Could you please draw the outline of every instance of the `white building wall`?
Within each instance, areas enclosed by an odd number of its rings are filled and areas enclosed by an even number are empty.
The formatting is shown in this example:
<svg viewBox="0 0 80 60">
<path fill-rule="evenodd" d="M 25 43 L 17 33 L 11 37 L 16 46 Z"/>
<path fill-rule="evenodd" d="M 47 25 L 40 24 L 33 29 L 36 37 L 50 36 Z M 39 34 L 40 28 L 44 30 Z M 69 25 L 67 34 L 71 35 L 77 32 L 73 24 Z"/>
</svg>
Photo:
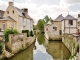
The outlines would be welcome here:
<svg viewBox="0 0 80 60">
<path fill-rule="evenodd" d="M 23 22 L 23 18 L 21 16 L 20 19 L 20 27 L 21 33 L 23 29 L 23 24 L 22 26 Z"/>
<path fill-rule="evenodd" d="M 30 30 L 30 21 L 31 20 L 27 19 L 27 30 L 31 31 Z"/>
<path fill-rule="evenodd" d="M 65 33 L 71 34 L 76 33 L 77 33 L 77 29 L 75 28 L 69 28 L 71 29 L 67 28 L 65 29 Z"/>
<path fill-rule="evenodd" d="M 69 20 L 65 20 L 65 27 L 69 27 Z M 70 27 L 76 27 L 76 20 L 73 20 L 73 25 L 70 25 Z"/>
<path fill-rule="evenodd" d="M 62 33 L 64 33 L 64 19 L 62 22 Z"/>
<path fill-rule="evenodd" d="M 64 23 L 64 20 L 62 21 L 62 33 L 68 33 L 69 34 L 69 33 L 72 34 L 72 33 L 77 33 L 77 28 L 76 29 L 77 21 L 76 20 L 73 20 L 73 25 L 71 25 L 69 26 L 69 20 L 65 20 L 65 23 Z M 64 29 L 64 26 L 65 26 L 65 29 Z M 64 32 L 64 30 L 66 31 Z M 66 24 L 64 25 L 64 24 Z"/>
</svg>

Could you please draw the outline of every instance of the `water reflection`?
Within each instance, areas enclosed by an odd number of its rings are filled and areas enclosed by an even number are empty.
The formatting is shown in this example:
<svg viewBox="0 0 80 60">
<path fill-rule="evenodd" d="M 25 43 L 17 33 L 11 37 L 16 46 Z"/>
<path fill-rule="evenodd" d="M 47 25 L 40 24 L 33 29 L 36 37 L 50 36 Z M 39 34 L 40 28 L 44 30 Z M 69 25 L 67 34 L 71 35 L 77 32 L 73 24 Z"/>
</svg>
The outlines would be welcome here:
<svg viewBox="0 0 80 60">
<path fill-rule="evenodd" d="M 33 60 L 33 49 L 35 45 L 36 44 L 32 44 L 29 48 L 17 54 L 13 57 L 8 59 L 4 59 L 7 60 Z"/>
<path fill-rule="evenodd" d="M 32 45 L 27 49 L 17 54 L 13 57 L 7 60 L 68 60 L 68 59 L 70 55 L 70 53 L 68 49 L 64 46 L 62 42 L 58 41 L 49 41 L 45 39 L 43 34 L 39 34 L 38 36 L 37 34 L 36 43 Z M 34 51 L 33 49 L 34 47 Z"/>
<path fill-rule="evenodd" d="M 46 44 L 45 42 L 46 45 L 44 45 L 46 48 L 47 53 L 51 55 L 55 60 L 68 60 L 70 56 L 70 53 L 68 49 L 64 46 L 62 42 L 58 41 L 50 41 Z"/>
<path fill-rule="evenodd" d="M 38 34 L 37 36 L 37 40 L 40 46 L 41 45 L 45 42 L 43 41 L 45 41 L 44 34 Z"/>
</svg>

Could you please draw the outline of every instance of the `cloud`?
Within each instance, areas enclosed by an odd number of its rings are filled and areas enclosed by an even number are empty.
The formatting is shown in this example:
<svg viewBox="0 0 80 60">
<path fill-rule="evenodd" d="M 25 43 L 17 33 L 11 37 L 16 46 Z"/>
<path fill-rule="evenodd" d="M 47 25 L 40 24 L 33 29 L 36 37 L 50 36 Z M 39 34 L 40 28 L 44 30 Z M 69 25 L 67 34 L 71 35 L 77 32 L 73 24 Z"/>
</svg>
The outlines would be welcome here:
<svg viewBox="0 0 80 60">
<path fill-rule="evenodd" d="M 64 2 L 68 4 L 73 4 L 80 3 L 80 0 L 61 0 Z"/>
<path fill-rule="evenodd" d="M 76 4 L 74 3 L 79 3 L 80 1 L 78 0 L 56 0 L 57 1 L 54 0 L 46 0 L 48 1 L 44 0 L 40 1 L 42 0 L 25 0 L 24 3 L 20 3 L 19 1 L 24 1 L 22 0 L 16 0 L 18 1 L 15 0 L 14 6 L 15 6 L 21 9 L 22 8 L 28 8 L 29 12 L 29 14 L 34 20 L 36 25 L 37 23 L 37 21 L 42 18 L 44 18 L 45 15 L 47 15 L 53 19 L 55 19 L 59 14 L 63 14 L 63 16 L 65 16 L 69 13 L 68 12 L 70 12 L 70 14 L 74 16 L 74 15 L 78 16 L 77 15 L 79 11 L 79 9 L 77 12 L 76 8 L 74 13 L 69 7 L 73 7 L 71 6 Z M 0 9 L 2 10 L 6 10 L 7 6 L 8 6 L 8 2 L 6 2 L 10 0 L 0 0 Z M 54 2 L 56 2 L 56 4 L 52 2 L 56 1 Z M 73 3 L 72 4 L 72 2 L 73 2 Z M 53 3 L 53 4 L 52 5 L 52 3 Z M 74 9 L 73 8 L 73 10 L 74 10 Z"/>
</svg>

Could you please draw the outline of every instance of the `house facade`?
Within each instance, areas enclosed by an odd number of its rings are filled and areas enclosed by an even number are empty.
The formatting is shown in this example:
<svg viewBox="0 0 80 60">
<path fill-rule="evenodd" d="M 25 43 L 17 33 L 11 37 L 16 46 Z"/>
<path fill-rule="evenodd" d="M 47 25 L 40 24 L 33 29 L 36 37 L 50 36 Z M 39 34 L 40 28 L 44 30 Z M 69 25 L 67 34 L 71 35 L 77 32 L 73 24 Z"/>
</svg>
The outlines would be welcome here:
<svg viewBox="0 0 80 60">
<path fill-rule="evenodd" d="M 18 30 L 20 32 L 22 32 L 22 30 L 29 30 L 29 31 L 33 30 L 33 20 L 28 14 L 28 9 L 26 8 L 22 9 L 18 9 L 20 8 L 15 7 L 13 2 L 9 2 L 9 5 L 4 14 L 2 19 L 0 19 L 0 24 L 1 22 L 0 27 L 2 31 L 3 31 L 8 28 L 11 27 Z"/>
<path fill-rule="evenodd" d="M 62 34 L 66 33 L 69 34 L 77 34 L 78 30 L 77 32 L 77 19 L 70 15 L 67 15 L 62 21 Z"/>
<path fill-rule="evenodd" d="M 45 31 L 45 36 L 46 36 L 51 39 L 54 40 L 61 40 L 62 32 L 62 22 L 61 21 L 64 17 L 61 15 L 63 14 L 59 15 L 51 24 L 46 24 Z"/>
</svg>

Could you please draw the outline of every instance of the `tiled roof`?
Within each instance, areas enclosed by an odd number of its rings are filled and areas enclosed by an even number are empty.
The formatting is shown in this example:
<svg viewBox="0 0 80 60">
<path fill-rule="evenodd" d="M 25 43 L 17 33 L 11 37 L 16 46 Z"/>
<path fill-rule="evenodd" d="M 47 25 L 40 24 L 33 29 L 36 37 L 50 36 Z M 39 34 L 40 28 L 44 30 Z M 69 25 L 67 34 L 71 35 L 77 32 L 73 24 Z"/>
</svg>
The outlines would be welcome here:
<svg viewBox="0 0 80 60">
<path fill-rule="evenodd" d="M 68 14 L 64 19 L 65 20 L 77 20 L 77 18 L 75 18 L 72 16 Z"/>
<path fill-rule="evenodd" d="M 56 21 L 60 21 L 64 19 L 65 18 L 61 15 L 63 14 L 59 15 L 55 20 Z"/>
</svg>

